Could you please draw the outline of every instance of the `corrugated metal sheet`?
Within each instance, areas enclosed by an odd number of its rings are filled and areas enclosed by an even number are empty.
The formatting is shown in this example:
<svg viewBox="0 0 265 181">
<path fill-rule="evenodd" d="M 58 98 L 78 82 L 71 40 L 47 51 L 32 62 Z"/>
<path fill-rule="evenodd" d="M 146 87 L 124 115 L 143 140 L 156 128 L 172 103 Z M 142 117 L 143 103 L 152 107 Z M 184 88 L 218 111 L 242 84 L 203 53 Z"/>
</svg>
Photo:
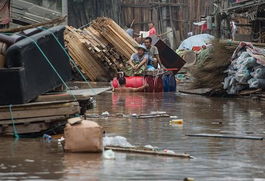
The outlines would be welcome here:
<svg viewBox="0 0 265 181">
<path fill-rule="evenodd" d="M 40 6 L 37 5 L 23 0 L 15 0 L 11 1 L 11 16 L 13 20 L 13 22 L 20 24 L 29 24 L 42 22 L 50 20 L 55 18 L 61 16 L 61 12 L 56 11 Z"/>
</svg>

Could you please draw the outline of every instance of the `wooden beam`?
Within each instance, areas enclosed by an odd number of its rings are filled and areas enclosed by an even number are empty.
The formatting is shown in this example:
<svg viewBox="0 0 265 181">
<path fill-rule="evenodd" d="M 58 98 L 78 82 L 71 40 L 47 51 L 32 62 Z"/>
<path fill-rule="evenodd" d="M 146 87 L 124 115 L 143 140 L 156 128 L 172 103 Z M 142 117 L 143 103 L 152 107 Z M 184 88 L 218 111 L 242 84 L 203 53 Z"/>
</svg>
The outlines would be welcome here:
<svg viewBox="0 0 265 181">
<path fill-rule="evenodd" d="M 10 112 L 9 108 L 1 109 L 0 110 L 0 120 L 10 120 L 11 118 L 11 113 L 14 120 L 15 119 L 21 119 L 28 118 L 45 117 L 54 116 L 69 115 L 79 114 L 80 110 L 79 103 L 77 102 L 68 102 L 70 103 L 56 104 L 47 105 L 43 105 L 37 106 L 39 105 L 28 107 L 23 107 L 23 105 L 19 107 L 14 107 L 12 108 L 12 112 Z"/>
<path fill-rule="evenodd" d="M 17 124 L 26 124 L 36 122 L 52 122 L 58 120 L 63 120 L 67 118 L 67 116 L 50 116 L 46 117 L 40 117 L 30 118 L 26 118 L 14 120 L 14 123 Z M 0 120 L 0 125 L 8 125 L 13 124 L 13 121 L 9 119 L 10 120 Z"/>
<path fill-rule="evenodd" d="M 11 33 L 23 31 L 31 28 L 37 28 L 35 27 L 45 26 L 57 24 L 64 22 L 66 18 L 66 16 L 62 17 L 59 17 L 55 19 L 48 21 L 40 23 L 33 24 L 19 27 L 15 28 L 0 29 L 0 33 Z"/>
</svg>

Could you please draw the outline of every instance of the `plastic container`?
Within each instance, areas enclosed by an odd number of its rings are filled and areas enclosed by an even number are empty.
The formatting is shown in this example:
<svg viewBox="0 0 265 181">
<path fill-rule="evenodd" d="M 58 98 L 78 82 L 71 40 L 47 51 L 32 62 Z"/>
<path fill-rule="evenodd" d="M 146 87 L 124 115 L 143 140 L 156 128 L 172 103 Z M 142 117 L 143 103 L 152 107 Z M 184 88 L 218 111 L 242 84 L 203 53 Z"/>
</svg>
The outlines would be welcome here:
<svg viewBox="0 0 265 181">
<path fill-rule="evenodd" d="M 141 76 L 132 76 L 130 77 L 125 77 L 126 81 L 126 87 L 138 88 L 143 86 L 145 82 L 145 78 Z M 114 88 L 118 88 L 119 87 L 119 83 L 117 79 L 118 78 L 114 78 L 112 82 L 112 85 Z"/>
<path fill-rule="evenodd" d="M 176 92 L 176 89 L 177 85 L 176 80 L 174 75 L 164 75 L 162 79 L 163 79 L 163 88 L 164 92 Z"/>
<path fill-rule="evenodd" d="M 161 76 L 154 77 L 152 76 L 145 76 L 147 77 L 139 76 L 133 76 L 131 77 L 125 77 L 126 79 L 126 87 L 138 88 L 143 86 L 145 83 L 145 82 L 149 85 L 145 90 L 145 92 L 163 92 L 163 81 Z M 119 86 L 118 80 L 115 77 L 112 82 L 112 86 L 115 88 L 118 88 Z"/>
<path fill-rule="evenodd" d="M 176 120 L 171 120 L 170 123 L 170 125 L 183 125 L 183 121 L 184 123 L 183 119 L 174 119 Z"/>
</svg>

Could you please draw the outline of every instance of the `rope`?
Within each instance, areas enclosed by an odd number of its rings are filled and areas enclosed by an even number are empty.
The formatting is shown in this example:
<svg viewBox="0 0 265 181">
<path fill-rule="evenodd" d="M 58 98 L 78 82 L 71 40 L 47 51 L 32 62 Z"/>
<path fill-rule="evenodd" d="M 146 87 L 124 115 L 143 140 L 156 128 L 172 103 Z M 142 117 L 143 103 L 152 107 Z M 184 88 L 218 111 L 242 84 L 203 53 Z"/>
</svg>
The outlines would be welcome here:
<svg viewBox="0 0 265 181">
<path fill-rule="evenodd" d="M 32 41 L 33 41 L 36 46 L 41 53 L 52 69 L 57 75 L 63 84 L 67 89 L 68 90 L 69 90 L 75 100 L 76 102 L 77 100 L 76 96 L 72 93 L 72 92 L 68 86 L 59 73 L 53 65 L 49 59 L 43 51 L 39 46 L 35 40 L 30 37 L 25 36 L 28 38 Z"/>
<path fill-rule="evenodd" d="M 40 52 L 43 56 L 52 69 L 56 74 L 63 84 L 67 89 L 68 91 L 69 89 L 70 93 L 73 97 L 76 102 L 77 100 L 77 99 L 75 95 L 73 94 L 71 90 L 61 76 L 57 70 L 53 65 L 49 59 L 43 51 L 35 40 L 30 37 L 23 35 L 20 34 L 20 36 L 24 36 L 22 37 L 27 38 L 31 40 L 35 45 Z M 8 34 L 13 34 L 11 33 L 5 33 Z"/>
<path fill-rule="evenodd" d="M 82 29 L 86 27 L 91 25 L 92 22 L 90 22 L 84 25 L 79 27 L 78 29 Z"/>
<path fill-rule="evenodd" d="M 17 131 L 14 120 L 13 115 L 12 109 L 12 105 L 9 105 L 9 107 L 10 117 L 12 121 L 13 131 L 14 135 L 16 139 L 19 139 L 19 133 L 18 135 Z"/>
<path fill-rule="evenodd" d="M 50 32 L 51 33 L 53 37 L 60 46 L 66 55 L 68 57 L 70 61 L 74 66 L 74 67 L 78 72 L 81 76 L 82 78 L 88 85 L 91 89 L 93 88 L 90 84 L 89 82 L 84 75 L 80 69 L 79 69 L 77 64 L 76 63 L 71 57 L 64 47 L 58 39 L 53 32 L 46 28 L 39 27 L 38 29 L 39 29 Z"/>
</svg>

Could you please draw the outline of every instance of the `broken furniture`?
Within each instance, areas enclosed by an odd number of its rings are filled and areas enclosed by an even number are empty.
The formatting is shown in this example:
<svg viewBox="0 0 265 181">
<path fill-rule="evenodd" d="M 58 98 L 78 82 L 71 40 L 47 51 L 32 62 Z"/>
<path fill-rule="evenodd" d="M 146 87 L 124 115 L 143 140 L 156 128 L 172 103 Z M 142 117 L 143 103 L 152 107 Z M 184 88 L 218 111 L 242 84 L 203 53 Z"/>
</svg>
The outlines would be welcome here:
<svg viewBox="0 0 265 181">
<path fill-rule="evenodd" d="M 42 135 L 41 133 L 46 132 L 44 133 L 50 134 L 55 133 L 56 129 L 63 127 L 66 123 L 67 119 L 75 116 L 75 115 L 80 113 L 80 108 L 78 102 L 66 101 L 55 101 L 51 102 L 40 102 L 24 104 L 20 105 L 8 106 L 0 106 L 0 135 L 14 135 L 14 128 L 17 132 L 17 134 L 33 134 Z"/>
<path fill-rule="evenodd" d="M 58 26 L 49 29 L 48 31 L 43 31 L 33 35 L 28 38 L 26 37 L 7 48 L 5 58 L 5 67 L 0 69 L 0 83 L 1 87 L 0 92 L 0 105 L 17 104 L 23 104 L 32 101 L 40 95 L 56 88 L 63 84 L 62 80 L 67 81 L 71 80 L 71 68 L 68 57 L 62 49 L 54 37 L 53 33 L 64 47 L 64 39 L 63 34 L 64 30 L 64 26 Z"/>
</svg>

